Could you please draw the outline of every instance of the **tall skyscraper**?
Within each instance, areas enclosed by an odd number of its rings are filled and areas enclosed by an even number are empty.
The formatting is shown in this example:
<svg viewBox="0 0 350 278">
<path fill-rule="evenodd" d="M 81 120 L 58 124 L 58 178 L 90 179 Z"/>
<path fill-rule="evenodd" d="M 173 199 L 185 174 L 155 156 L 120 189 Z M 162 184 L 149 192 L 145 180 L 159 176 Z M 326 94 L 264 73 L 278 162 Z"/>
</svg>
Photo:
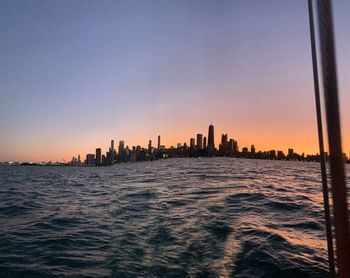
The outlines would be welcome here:
<svg viewBox="0 0 350 278">
<path fill-rule="evenodd" d="M 208 155 L 211 156 L 214 154 L 215 145 L 214 142 L 214 126 L 212 125 L 209 126 L 208 135 Z"/>
<path fill-rule="evenodd" d="M 208 135 L 208 148 L 213 148 L 213 150 L 215 146 L 214 143 L 214 126 L 212 125 L 209 126 Z"/>
<path fill-rule="evenodd" d="M 110 155 L 109 156 L 111 161 L 109 162 L 114 162 L 115 159 L 114 154 L 114 140 L 111 140 Z"/>
<path fill-rule="evenodd" d="M 206 149 L 207 147 L 207 139 L 204 135 L 203 142 L 203 149 Z"/>
<path fill-rule="evenodd" d="M 197 142 L 196 146 L 198 150 L 204 149 L 203 148 L 203 135 L 201 134 L 197 134 L 197 140 L 196 144 Z"/>
<path fill-rule="evenodd" d="M 255 146 L 253 145 L 251 145 L 251 154 L 253 154 L 254 156 L 255 152 Z"/>
<path fill-rule="evenodd" d="M 124 161 L 124 141 L 122 140 L 119 141 L 118 152 L 118 157 L 119 161 L 122 161 L 120 162 Z"/>
<path fill-rule="evenodd" d="M 158 143 L 157 148 L 160 149 L 161 141 L 161 137 L 162 136 L 158 135 Z"/>
<path fill-rule="evenodd" d="M 96 150 L 95 157 L 96 166 L 97 166 L 101 165 L 102 161 L 102 157 L 101 154 L 102 156 L 101 152 L 101 148 L 97 148 Z"/>
</svg>

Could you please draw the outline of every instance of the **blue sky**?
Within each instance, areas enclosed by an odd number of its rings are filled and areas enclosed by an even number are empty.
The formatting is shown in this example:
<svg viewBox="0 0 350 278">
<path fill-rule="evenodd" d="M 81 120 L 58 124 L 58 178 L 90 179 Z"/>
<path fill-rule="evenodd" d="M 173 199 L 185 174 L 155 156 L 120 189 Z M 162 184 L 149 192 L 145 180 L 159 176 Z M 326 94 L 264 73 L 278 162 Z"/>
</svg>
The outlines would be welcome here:
<svg viewBox="0 0 350 278">
<path fill-rule="evenodd" d="M 317 152 L 317 142 L 307 10 L 307 0 L 281 1 L 274 0 L 258 1 L 150 0 L 106 1 L 2 1 L 0 3 L 0 125 L 1 131 L 0 160 L 50 160 L 69 159 L 74 155 L 93 152 L 96 147 L 108 148 L 110 138 L 117 140 L 124 139 L 129 146 L 138 144 L 146 146 L 149 138 L 155 142 L 158 134 L 162 135 L 163 143 L 167 145 L 186 142 L 198 132 L 206 133 L 209 122 L 214 122 L 217 142 L 222 132 L 228 132 L 230 137 L 238 139 L 241 147 L 254 143 L 258 149 L 284 149 L 290 146 L 301 152 Z M 346 127 L 350 120 L 348 109 L 350 84 L 350 39 L 348 31 L 350 27 L 350 1 L 336 0 L 334 4 L 339 81 L 344 140 L 344 148 L 348 152 L 350 144 L 350 130 Z"/>
</svg>

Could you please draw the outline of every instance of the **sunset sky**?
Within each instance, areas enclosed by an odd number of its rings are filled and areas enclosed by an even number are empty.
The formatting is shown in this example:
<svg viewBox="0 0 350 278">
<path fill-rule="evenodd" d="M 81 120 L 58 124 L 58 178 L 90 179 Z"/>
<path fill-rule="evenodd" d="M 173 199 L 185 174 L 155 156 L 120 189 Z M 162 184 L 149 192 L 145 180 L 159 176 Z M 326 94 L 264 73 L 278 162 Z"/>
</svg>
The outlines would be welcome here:
<svg viewBox="0 0 350 278">
<path fill-rule="evenodd" d="M 79 154 L 84 158 L 86 153 L 93 153 L 98 146 L 106 151 L 112 138 L 117 142 L 122 139 L 130 146 L 137 145 L 146 146 L 150 138 L 156 146 L 157 134 L 162 135 L 162 143 L 167 146 L 187 142 L 199 132 L 207 135 L 209 123 L 214 123 L 217 147 L 223 132 L 238 141 L 240 148 L 254 144 L 258 150 L 282 149 L 286 152 L 288 147 L 293 147 L 296 152 L 318 153 L 307 5 L 307 0 L 280 1 L 276 0 L 253 1 L 189 0 L 62 1 L 32 1 L 0 0 L 0 161 L 29 161 L 68 160 Z M 348 154 L 350 150 L 350 6 L 350 0 L 334 0 L 334 11 L 338 74 L 344 151 Z"/>
</svg>

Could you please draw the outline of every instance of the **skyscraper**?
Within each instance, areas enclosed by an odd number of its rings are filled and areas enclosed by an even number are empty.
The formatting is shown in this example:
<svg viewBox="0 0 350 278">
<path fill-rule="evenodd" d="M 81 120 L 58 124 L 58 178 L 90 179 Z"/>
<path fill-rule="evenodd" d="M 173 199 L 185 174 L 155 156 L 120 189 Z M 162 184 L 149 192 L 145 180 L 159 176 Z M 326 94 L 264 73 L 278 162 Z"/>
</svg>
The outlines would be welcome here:
<svg viewBox="0 0 350 278">
<path fill-rule="evenodd" d="M 86 164 L 89 166 L 95 166 L 95 158 L 94 154 L 87 154 L 86 157 Z"/>
<path fill-rule="evenodd" d="M 195 147 L 195 138 L 190 138 L 190 149 L 194 149 Z"/>
<path fill-rule="evenodd" d="M 157 148 L 160 149 L 161 140 L 161 136 L 159 134 L 158 137 L 158 143 Z"/>
<path fill-rule="evenodd" d="M 101 165 L 102 159 L 101 152 L 101 148 L 97 148 L 96 150 L 95 157 L 96 166 L 97 166 Z"/>
<path fill-rule="evenodd" d="M 197 134 L 197 140 L 196 144 L 197 142 L 196 146 L 198 150 L 204 149 L 203 148 L 203 135 L 201 134 Z"/>
<path fill-rule="evenodd" d="M 119 141 L 118 154 L 118 158 L 120 162 L 123 162 L 124 160 L 124 141 L 122 140 Z"/>
<path fill-rule="evenodd" d="M 149 140 L 148 147 L 148 152 L 151 153 L 152 149 L 152 140 Z"/>
<path fill-rule="evenodd" d="M 115 159 L 114 154 L 114 140 L 111 140 L 111 146 L 109 152 L 110 152 L 109 156 L 110 160 L 110 162 L 114 162 Z"/>
<path fill-rule="evenodd" d="M 221 143 L 221 151 L 222 155 L 226 155 L 227 151 L 227 146 L 228 138 L 227 134 L 222 134 Z"/>
<path fill-rule="evenodd" d="M 211 156 L 213 155 L 215 147 L 214 140 L 214 126 L 212 125 L 209 126 L 208 135 L 208 155 Z"/>
<path fill-rule="evenodd" d="M 204 135 L 203 142 L 203 149 L 206 149 L 207 147 L 207 139 Z"/>
<path fill-rule="evenodd" d="M 230 156 L 232 156 L 234 152 L 233 150 L 234 144 L 234 140 L 232 139 L 230 139 L 227 144 L 227 154 Z"/>
</svg>

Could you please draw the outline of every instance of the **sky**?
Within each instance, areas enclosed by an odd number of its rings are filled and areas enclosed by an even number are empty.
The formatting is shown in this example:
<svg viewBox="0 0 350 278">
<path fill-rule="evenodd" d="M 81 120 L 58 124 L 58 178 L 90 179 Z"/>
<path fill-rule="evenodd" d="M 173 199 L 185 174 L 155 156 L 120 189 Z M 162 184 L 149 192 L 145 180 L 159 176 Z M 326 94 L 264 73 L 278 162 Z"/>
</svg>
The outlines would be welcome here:
<svg viewBox="0 0 350 278">
<path fill-rule="evenodd" d="M 187 142 L 198 133 L 207 134 L 210 122 L 215 125 L 215 142 L 217 147 L 222 133 L 228 133 L 229 137 L 237 140 L 240 148 L 254 144 L 258 150 L 286 150 L 289 146 L 299 153 L 318 153 L 318 147 L 307 4 L 306 0 L 283 1 L 277 0 L 134 0 L 116 1 L 62 0 L 58 1 L 0 0 L 0 161 L 68 161 L 74 156 L 92 153 L 100 146 L 105 153 L 112 140 L 124 140 L 129 147 L 136 145 L 147 146 L 148 140 L 155 142 L 159 133 L 165 146 Z M 336 48 L 343 141 L 343 149 L 348 154 L 350 150 L 350 50 L 350 0 L 335 0 L 334 5 Z"/>
</svg>

